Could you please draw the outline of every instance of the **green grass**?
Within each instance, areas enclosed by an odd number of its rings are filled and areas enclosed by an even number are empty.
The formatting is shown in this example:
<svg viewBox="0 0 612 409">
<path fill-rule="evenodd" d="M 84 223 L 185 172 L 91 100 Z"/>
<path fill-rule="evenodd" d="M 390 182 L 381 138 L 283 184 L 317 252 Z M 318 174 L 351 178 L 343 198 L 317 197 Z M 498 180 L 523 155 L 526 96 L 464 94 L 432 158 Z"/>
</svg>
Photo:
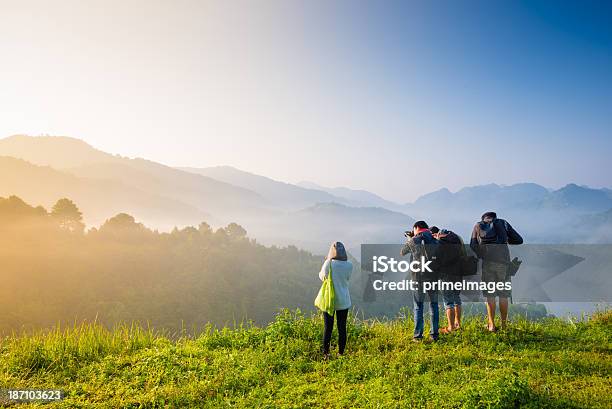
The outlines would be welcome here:
<svg viewBox="0 0 612 409">
<path fill-rule="evenodd" d="M 92 324 L 34 334 L 9 336 L 0 342 L 0 388 L 61 388 L 68 394 L 63 401 L 44 405 L 50 407 L 415 407 L 440 408 L 494 408 L 539 407 L 562 408 L 611 407 L 612 375 L 611 346 L 612 312 L 601 312 L 588 321 L 576 323 L 554 319 L 532 322 L 516 319 L 508 330 L 494 334 L 485 332 L 483 317 L 467 318 L 461 332 L 443 337 L 438 343 L 413 343 L 411 339 L 412 322 L 408 318 L 385 322 L 350 320 L 348 355 L 323 361 L 319 352 L 322 324 L 319 317 L 306 317 L 299 312 L 283 311 L 270 326 L 263 328 L 247 326 L 232 330 L 210 328 L 197 336 L 165 336 L 137 326 L 121 326 L 111 330 Z M 37 405 L 20 404 L 19 408 Z"/>
</svg>

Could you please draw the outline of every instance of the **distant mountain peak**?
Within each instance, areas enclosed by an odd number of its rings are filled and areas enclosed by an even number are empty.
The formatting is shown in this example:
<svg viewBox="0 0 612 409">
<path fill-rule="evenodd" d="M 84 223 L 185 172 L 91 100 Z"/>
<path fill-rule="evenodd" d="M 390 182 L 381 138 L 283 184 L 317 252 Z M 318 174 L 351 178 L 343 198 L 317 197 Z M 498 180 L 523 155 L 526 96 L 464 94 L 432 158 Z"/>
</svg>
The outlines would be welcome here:
<svg viewBox="0 0 612 409">
<path fill-rule="evenodd" d="M 445 195 L 452 194 L 452 193 L 447 187 L 443 187 L 439 189 L 431 192 L 424 195 L 422 196 L 431 195 Z"/>
<path fill-rule="evenodd" d="M 565 190 L 569 190 L 586 189 L 584 188 L 589 189 L 589 188 L 585 186 L 581 186 L 575 183 L 569 183 L 567 184 L 558 190 L 562 191 Z"/>
</svg>

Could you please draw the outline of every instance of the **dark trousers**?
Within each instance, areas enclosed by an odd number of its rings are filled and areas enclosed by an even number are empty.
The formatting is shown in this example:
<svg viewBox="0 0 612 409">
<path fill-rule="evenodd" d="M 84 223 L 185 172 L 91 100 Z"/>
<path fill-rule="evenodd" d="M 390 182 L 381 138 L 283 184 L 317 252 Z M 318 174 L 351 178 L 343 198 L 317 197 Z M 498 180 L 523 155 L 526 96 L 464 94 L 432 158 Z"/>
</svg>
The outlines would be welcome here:
<svg viewBox="0 0 612 409">
<path fill-rule="evenodd" d="M 339 353 L 343 354 L 345 349 L 347 337 L 346 328 L 348 309 L 334 311 L 337 318 L 338 330 L 338 335 Z M 323 313 L 324 323 L 323 352 L 329 354 L 332 332 L 334 323 L 334 316 L 325 312 Z"/>
</svg>

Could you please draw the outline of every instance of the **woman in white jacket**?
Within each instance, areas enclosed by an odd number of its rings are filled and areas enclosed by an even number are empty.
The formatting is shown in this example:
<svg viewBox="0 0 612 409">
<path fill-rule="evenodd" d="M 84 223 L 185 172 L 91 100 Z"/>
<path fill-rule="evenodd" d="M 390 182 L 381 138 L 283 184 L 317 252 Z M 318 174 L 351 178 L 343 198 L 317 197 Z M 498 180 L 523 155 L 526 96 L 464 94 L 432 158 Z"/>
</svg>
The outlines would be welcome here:
<svg viewBox="0 0 612 409">
<path fill-rule="evenodd" d="M 337 318 L 339 353 L 341 356 L 344 352 L 347 338 L 346 329 L 348 310 L 351 306 L 351 302 L 349 290 L 349 281 L 353 268 L 352 263 L 347 260 L 347 254 L 344 245 L 340 242 L 334 242 L 331 246 L 327 257 L 319 273 L 319 278 L 323 281 L 327 276 L 331 263 L 332 277 L 335 293 L 335 314 Z M 323 352 L 326 356 L 329 355 L 330 346 L 334 320 L 334 316 L 323 311 L 324 323 Z"/>
</svg>

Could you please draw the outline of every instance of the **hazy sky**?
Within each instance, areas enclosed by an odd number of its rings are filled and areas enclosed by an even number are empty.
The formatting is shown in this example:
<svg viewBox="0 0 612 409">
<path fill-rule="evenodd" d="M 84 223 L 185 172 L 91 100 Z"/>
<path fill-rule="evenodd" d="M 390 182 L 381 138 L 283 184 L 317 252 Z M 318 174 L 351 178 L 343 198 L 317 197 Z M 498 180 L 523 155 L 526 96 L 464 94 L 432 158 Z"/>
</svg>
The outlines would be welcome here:
<svg viewBox="0 0 612 409">
<path fill-rule="evenodd" d="M 229 165 L 289 182 L 308 180 L 325 185 L 365 188 L 400 202 L 444 186 L 454 190 L 466 185 L 531 181 L 557 188 L 570 182 L 595 186 L 611 186 L 612 120 L 612 2 L 472 1 L 205 1 L 0 1 L 0 137 L 18 133 L 78 136 L 101 150 L 183 166 Z"/>
</svg>

